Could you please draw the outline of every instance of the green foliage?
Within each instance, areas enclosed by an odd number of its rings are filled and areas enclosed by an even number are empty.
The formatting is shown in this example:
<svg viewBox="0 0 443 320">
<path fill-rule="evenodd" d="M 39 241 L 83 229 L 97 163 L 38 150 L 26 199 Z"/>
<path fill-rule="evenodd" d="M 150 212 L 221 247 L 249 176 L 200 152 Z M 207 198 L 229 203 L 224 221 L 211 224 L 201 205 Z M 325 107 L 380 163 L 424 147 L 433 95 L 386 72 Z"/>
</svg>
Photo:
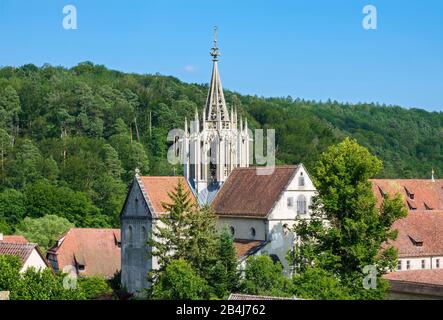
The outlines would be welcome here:
<svg viewBox="0 0 443 320">
<path fill-rule="evenodd" d="M 64 274 L 55 274 L 49 269 L 38 271 L 33 268 L 28 269 L 22 274 L 20 274 L 22 264 L 19 258 L 15 256 L 5 255 L 0 255 L 0 291 L 10 291 L 10 300 L 82 300 L 86 298 L 82 290 L 76 289 L 68 290 L 63 287 Z"/>
<path fill-rule="evenodd" d="M 165 269 L 163 273 L 161 273 L 154 287 L 152 296 L 154 299 L 165 300 L 201 300 L 208 299 L 208 290 L 206 281 L 198 275 L 189 264 L 184 260 L 180 259 L 171 261 Z"/>
<path fill-rule="evenodd" d="M 27 185 L 24 190 L 25 198 L 26 196 L 27 213 L 30 217 L 41 217 L 45 215 L 57 215 L 65 218 L 79 227 L 97 227 L 100 225 L 96 225 L 92 222 L 100 213 L 99 209 L 93 205 L 92 201 L 83 193 L 74 191 L 67 187 L 57 187 L 45 181 L 41 180 L 35 183 Z"/>
<path fill-rule="evenodd" d="M 190 192 L 185 190 L 183 183 L 179 180 L 178 184 L 175 188 L 174 192 L 168 193 L 171 201 L 167 203 L 163 203 L 163 209 L 169 214 L 160 216 L 160 225 L 153 231 L 148 243 L 152 248 L 152 255 L 158 258 L 159 268 L 157 273 L 163 271 L 172 260 L 184 259 L 188 254 L 189 243 L 190 239 L 187 235 L 189 228 L 189 221 L 188 217 L 192 211 L 196 210 L 195 206 L 192 202 Z"/>
<path fill-rule="evenodd" d="M 11 227 L 14 227 L 24 218 L 26 210 L 25 201 L 24 197 L 22 193 L 13 189 L 7 189 L 0 193 L 0 220 Z"/>
<path fill-rule="evenodd" d="M 252 256 L 247 259 L 246 267 L 244 271 L 243 290 L 245 293 L 255 295 L 262 295 L 288 297 L 291 296 L 291 280 L 283 275 L 282 265 L 279 263 L 274 263 L 270 257 L 266 256 Z"/>
<path fill-rule="evenodd" d="M 105 278 L 97 276 L 92 276 L 88 277 L 82 277 L 77 280 L 77 285 L 79 286 L 79 290 L 82 291 L 86 299 L 89 300 L 98 299 L 96 298 L 111 296 L 113 292 L 110 286 Z"/>
<path fill-rule="evenodd" d="M 295 231 L 300 238 L 300 244 L 294 252 L 294 261 L 299 272 L 304 273 L 312 266 L 337 276 L 343 286 L 349 290 L 349 294 L 355 298 L 383 298 L 386 293 L 386 285 L 380 277 L 395 266 L 397 255 L 396 250 L 390 246 L 382 246 L 388 241 L 396 238 L 396 233 L 390 230 L 394 221 L 407 215 L 407 211 L 399 195 L 392 199 L 386 198 L 381 208 L 377 210 L 375 197 L 368 179 L 376 175 L 381 167 L 381 161 L 369 153 L 367 149 L 359 145 L 355 140 L 346 139 L 340 144 L 330 147 L 321 157 L 315 169 L 316 184 L 319 195 L 313 199 L 313 213 L 311 221 L 303 221 L 295 227 Z M 376 290 L 366 290 L 363 286 L 363 280 L 366 275 L 363 270 L 365 266 L 376 266 L 379 285 Z"/>
<path fill-rule="evenodd" d="M 216 255 L 216 259 L 211 272 L 211 277 L 209 281 L 214 290 L 214 294 L 220 298 L 227 298 L 232 292 L 238 292 L 240 285 L 240 273 L 238 269 L 238 261 L 235 248 L 233 243 L 233 239 L 228 229 L 224 227 L 219 234 Z"/>
<path fill-rule="evenodd" d="M 347 300 L 352 298 L 349 293 L 347 288 L 343 285 L 341 283 L 340 279 L 333 274 L 323 269 L 312 267 L 308 267 L 303 273 L 297 274 L 293 277 L 293 295 L 298 298 L 314 300 Z"/>
<path fill-rule="evenodd" d="M 0 255 L 0 291 L 12 291 L 16 290 L 20 280 L 21 261 L 18 257 L 10 255 Z"/>
<path fill-rule="evenodd" d="M 67 219 L 53 215 L 45 215 L 44 217 L 38 218 L 33 219 L 28 217 L 23 220 L 17 228 L 16 233 L 25 236 L 31 243 L 37 243 L 42 250 L 46 250 L 50 248 L 58 238 L 68 231 L 74 225 L 67 220 Z"/>
<path fill-rule="evenodd" d="M 191 200 L 189 192 L 184 189 L 183 184 L 180 180 L 174 191 L 169 194 L 171 201 L 163 204 L 165 211 L 170 213 L 160 217 L 161 225 L 156 228 L 148 242 L 153 249 L 152 255 L 158 258 L 160 268 L 149 275 L 150 281 L 154 283 L 152 295 L 159 283 L 159 279 L 164 273 L 166 269 L 173 261 L 182 260 L 186 262 L 198 276 L 206 282 L 206 295 L 225 299 L 231 291 L 238 287 L 239 277 L 237 270 L 237 261 L 231 236 L 225 232 L 219 233 L 216 228 L 216 217 L 210 207 L 197 208 Z M 162 283 L 162 290 L 166 290 L 167 283 Z"/>
</svg>

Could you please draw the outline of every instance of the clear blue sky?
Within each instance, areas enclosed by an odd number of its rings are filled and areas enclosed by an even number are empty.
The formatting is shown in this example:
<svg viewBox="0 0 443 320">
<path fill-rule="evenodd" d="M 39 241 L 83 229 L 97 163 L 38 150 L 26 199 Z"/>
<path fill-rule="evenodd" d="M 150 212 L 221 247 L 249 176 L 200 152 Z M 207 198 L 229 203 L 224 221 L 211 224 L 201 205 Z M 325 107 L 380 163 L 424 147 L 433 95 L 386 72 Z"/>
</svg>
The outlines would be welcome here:
<svg viewBox="0 0 443 320">
<path fill-rule="evenodd" d="M 87 60 L 118 70 L 141 73 L 157 73 L 175 76 L 187 82 L 205 83 L 209 81 L 211 65 L 209 51 L 212 44 L 212 26 L 219 25 L 219 43 L 222 54 L 220 65 L 222 80 L 226 88 L 242 93 L 269 96 L 290 96 L 320 100 L 333 99 L 345 102 L 376 102 L 443 111 L 443 1 L 439 0 L 220 0 L 216 1 L 170 0 L 0 0 L 0 29 L 1 35 L 0 64 L 17 66 L 28 63 L 39 65 L 46 63 L 70 67 Z M 369 31 L 362 28 L 363 7 L 369 3 L 378 8 L 378 29 Z M 78 30 L 64 30 L 62 8 L 68 4 L 76 5 L 78 12 Z"/>
</svg>

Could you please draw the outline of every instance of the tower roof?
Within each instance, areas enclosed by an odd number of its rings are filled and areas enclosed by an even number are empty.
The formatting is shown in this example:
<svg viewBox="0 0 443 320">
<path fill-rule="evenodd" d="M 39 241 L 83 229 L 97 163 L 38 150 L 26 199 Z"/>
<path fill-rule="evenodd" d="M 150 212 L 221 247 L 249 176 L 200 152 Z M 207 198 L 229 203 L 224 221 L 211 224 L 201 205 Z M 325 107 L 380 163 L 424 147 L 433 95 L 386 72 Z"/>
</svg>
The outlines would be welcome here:
<svg viewBox="0 0 443 320">
<path fill-rule="evenodd" d="M 218 58 L 220 54 L 217 43 L 217 27 L 215 27 L 214 32 L 214 46 L 210 54 L 213 58 L 213 68 L 212 75 L 205 107 L 206 113 L 207 121 L 218 121 L 219 119 L 222 121 L 229 121 L 229 115 L 226 104 L 219 72 L 218 67 Z"/>
</svg>

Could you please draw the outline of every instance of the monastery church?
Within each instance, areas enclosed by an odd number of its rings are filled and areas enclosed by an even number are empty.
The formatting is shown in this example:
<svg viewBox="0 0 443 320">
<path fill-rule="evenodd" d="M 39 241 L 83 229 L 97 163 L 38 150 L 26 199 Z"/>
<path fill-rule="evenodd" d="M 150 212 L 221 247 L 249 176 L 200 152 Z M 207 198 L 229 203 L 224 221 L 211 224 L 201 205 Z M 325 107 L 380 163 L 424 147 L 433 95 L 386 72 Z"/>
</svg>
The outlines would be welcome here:
<svg viewBox="0 0 443 320">
<path fill-rule="evenodd" d="M 291 230 L 298 219 L 310 219 L 309 207 L 316 190 L 303 164 L 290 166 L 277 166 L 271 169 L 250 167 L 252 156 L 252 135 L 246 119 L 238 119 L 237 110 L 233 107 L 229 110 L 225 100 L 218 67 L 219 53 L 216 38 L 211 52 L 213 68 L 206 104 L 201 113 L 202 118 L 196 110 L 195 120 L 189 124 L 185 120 L 185 134 L 180 143 L 180 152 L 184 165 L 184 177 L 165 177 L 141 176 L 137 173 L 134 179 L 121 213 L 121 256 L 122 284 L 130 293 L 136 293 L 148 287 L 147 273 L 158 266 L 156 258 L 150 256 L 146 238 L 158 224 L 160 215 L 166 214 L 161 203 L 170 201 L 167 193 L 174 190 L 179 180 L 183 181 L 186 188 L 200 205 L 210 204 L 218 217 L 218 224 L 220 228 L 227 226 L 232 233 L 239 261 L 243 266 L 247 256 L 265 254 L 282 263 L 286 272 L 290 272 L 285 257 L 294 244 L 294 236 Z"/>
</svg>

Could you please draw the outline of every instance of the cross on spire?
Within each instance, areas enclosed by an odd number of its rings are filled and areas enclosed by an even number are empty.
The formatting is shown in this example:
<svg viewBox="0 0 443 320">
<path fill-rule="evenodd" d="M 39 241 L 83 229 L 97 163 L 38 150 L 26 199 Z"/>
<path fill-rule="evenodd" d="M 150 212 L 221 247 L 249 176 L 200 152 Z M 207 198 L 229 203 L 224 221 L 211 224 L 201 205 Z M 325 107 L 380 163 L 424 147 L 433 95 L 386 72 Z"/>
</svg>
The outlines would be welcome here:
<svg viewBox="0 0 443 320">
<path fill-rule="evenodd" d="M 218 58 L 220 55 L 219 49 L 217 43 L 217 34 L 218 28 L 216 25 L 214 28 L 214 45 L 212 49 L 210 54 L 213 58 L 213 61 L 218 61 Z"/>
</svg>

